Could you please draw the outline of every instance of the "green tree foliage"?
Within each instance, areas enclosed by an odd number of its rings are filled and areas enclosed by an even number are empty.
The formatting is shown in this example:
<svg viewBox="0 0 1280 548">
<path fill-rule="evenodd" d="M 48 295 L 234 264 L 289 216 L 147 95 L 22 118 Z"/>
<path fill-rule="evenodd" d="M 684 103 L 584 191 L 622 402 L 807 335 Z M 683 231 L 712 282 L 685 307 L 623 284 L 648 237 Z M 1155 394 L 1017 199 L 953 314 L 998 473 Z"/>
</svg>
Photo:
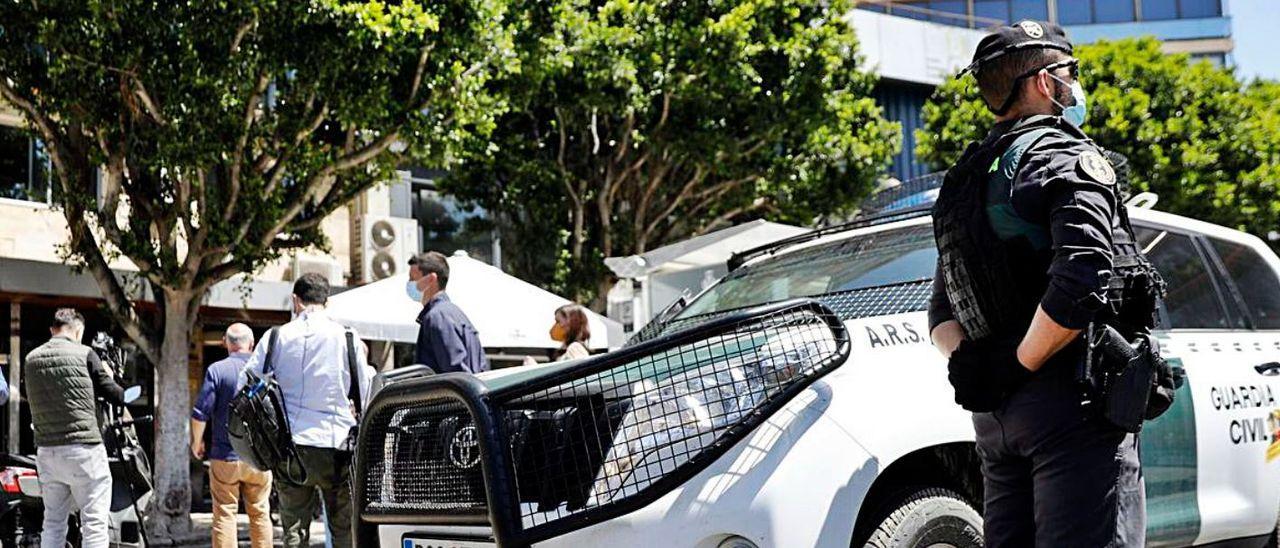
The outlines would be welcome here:
<svg viewBox="0 0 1280 548">
<path fill-rule="evenodd" d="M 1165 55 L 1158 41 L 1148 38 L 1080 45 L 1076 52 L 1081 64 L 1081 79 L 1088 96 L 1088 117 L 1084 130 L 1102 146 L 1129 157 L 1136 191 L 1150 190 L 1160 195 L 1159 209 L 1244 230 L 1263 237 L 1280 225 L 1280 145 L 1275 138 L 1280 131 L 1280 85 L 1269 82 L 1241 83 L 1229 69 L 1218 68 L 1207 62 L 1194 62 L 1185 54 Z M 972 77 L 950 80 L 939 87 L 924 108 L 925 127 L 917 132 L 917 154 L 935 167 L 942 168 L 957 159 L 967 142 L 980 138 L 995 121 L 982 104 Z"/>
<path fill-rule="evenodd" d="M 0 6 L 0 96 L 25 117 L 33 133 L 45 143 L 56 172 L 55 193 L 70 228 L 69 255 L 97 280 L 109 309 L 123 330 L 158 371 L 157 495 L 152 528 L 160 537 L 180 536 L 189 525 L 189 492 L 186 426 L 189 407 L 187 360 L 191 329 L 209 287 L 238 273 L 252 271 L 290 250 L 325 244 L 318 225 L 325 216 L 374 183 L 390 176 L 403 146 L 442 165 L 457 144 L 489 129 L 501 103 L 486 91 L 490 77 L 513 64 L 510 35 L 504 24 L 504 4 L 497 0 L 445 0 L 429 2 L 222 0 L 218 1 L 48 0 L 7 2 Z M 153 292 L 159 313 L 139 314 L 134 298 L 107 266 L 116 255 L 129 259 Z"/>
<path fill-rule="evenodd" d="M 513 109 L 499 119 L 492 141 L 477 142 L 462 155 L 463 166 L 442 183 L 447 190 L 497 213 L 502 232 L 505 263 L 515 273 L 586 300 L 599 296 L 607 278 L 600 260 L 605 256 L 631 254 L 756 217 L 807 224 L 820 214 L 844 211 L 868 193 L 899 145 L 898 125 L 886 121 L 870 96 L 875 81 L 857 57 L 854 34 L 844 18 L 849 2 L 816 3 L 799 0 L 525 0 L 513 8 L 522 73 L 501 83 Z"/>
</svg>

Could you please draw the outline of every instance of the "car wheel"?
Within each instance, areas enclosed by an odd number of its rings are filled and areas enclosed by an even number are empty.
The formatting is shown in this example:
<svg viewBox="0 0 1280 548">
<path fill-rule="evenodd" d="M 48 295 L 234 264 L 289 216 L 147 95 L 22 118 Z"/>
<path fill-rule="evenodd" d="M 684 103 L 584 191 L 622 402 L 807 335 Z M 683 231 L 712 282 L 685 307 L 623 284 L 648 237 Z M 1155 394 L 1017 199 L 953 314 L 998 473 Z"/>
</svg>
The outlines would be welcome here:
<svg viewBox="0 0 1280 548">
<path fill-rule="evenodd" d="M 894 504 L 888 506 L 891 510 L 878 525 L 867 541 L 866 546 L 876 548 L 979 548 L 983 547 L 982 522 L 980 514 L 958 494 L 951 490 L 939 488 L 921 488 L 908 491 Z"/>
</svg>

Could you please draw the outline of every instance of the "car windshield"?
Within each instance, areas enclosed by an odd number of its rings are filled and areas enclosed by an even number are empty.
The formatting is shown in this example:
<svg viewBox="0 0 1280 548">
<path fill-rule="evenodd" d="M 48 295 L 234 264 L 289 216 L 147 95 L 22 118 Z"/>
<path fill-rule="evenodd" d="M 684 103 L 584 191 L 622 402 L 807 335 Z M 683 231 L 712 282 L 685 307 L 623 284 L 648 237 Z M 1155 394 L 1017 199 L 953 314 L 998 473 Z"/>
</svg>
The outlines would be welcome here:
<svg viewBox="0 0 1280 548">
<path fill-rule="evenodd" d="M 739 268 L 704 293 L 681 312 L 679 319 L 801 297 L 809 297 L 933 278 L 937 256 L 931 224 L 921 224 L 897 229 L 875 232 L 807 248 Z"/>
</svg>

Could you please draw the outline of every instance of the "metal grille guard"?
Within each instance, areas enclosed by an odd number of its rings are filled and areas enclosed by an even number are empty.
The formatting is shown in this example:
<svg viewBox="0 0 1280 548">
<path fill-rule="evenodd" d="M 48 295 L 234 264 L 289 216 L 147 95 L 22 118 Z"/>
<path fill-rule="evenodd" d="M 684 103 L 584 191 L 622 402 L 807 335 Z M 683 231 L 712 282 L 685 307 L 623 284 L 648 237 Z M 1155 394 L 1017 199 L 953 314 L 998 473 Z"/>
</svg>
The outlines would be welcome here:
<svg viewBox="0 0 1280 548">
<path fill-rule="evenodd" d="M 708 466 L 804 389 L 846 361 L 851 347 L 848 333 L 837 315 L 816 300 L 800 299 L 746 309 L 515 384 L 494 383 L 494 390 L 468 374 L 443 374 L 399 382 L 381 390 L 365 412 L 352 476 L 357 546 L 376 546 L 379 524 L 489 525 L 500 547 L 523 547 L 634 511 L 668 493 Z M 483 501 L 473 488 L 475 464 L 484 485 Z M 405 479 L 396 479 L 400 461 L 388 463 L 388 455 L 404 457 Z M 414 425 L 396 421 L 415 414 L 424 418 Z M 464 500 L 438 500 L 447 494 Z M 447 470 L 446 458 L 459 470 Z M 690 398 L 703 404 L 686 407 Z M 463 450 L 478 448 L 478 457 Z"/>
</svg>

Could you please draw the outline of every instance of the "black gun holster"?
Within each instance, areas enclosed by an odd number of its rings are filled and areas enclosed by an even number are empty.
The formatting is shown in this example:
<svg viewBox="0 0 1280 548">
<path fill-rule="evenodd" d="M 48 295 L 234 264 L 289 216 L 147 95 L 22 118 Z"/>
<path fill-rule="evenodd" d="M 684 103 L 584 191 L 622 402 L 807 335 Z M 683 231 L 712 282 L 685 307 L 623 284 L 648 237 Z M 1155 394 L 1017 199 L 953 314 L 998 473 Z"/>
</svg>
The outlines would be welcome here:
<svg viewBox="0 0 1280 548">
<path fill-rule="evenodd" d="M 1155 418 L 1164 412 L 1172 403 L 1173 391 L 1165 386 L 1174 384 L 1167 363 L 1160 357 L 1158 345 L 1148 333 L 1138 334 L 1131 342 L 1110 325 L 1094 323 L 1086 331 L 1088 342 L 1086 356 L 1081 368 L 1080 381 L 1083 386 L 1085 404 L 1094 408 L 1103 419 L 1126 432 L 1136 433 L 1140 431 L 1144 420 Z"/>
</svg>

